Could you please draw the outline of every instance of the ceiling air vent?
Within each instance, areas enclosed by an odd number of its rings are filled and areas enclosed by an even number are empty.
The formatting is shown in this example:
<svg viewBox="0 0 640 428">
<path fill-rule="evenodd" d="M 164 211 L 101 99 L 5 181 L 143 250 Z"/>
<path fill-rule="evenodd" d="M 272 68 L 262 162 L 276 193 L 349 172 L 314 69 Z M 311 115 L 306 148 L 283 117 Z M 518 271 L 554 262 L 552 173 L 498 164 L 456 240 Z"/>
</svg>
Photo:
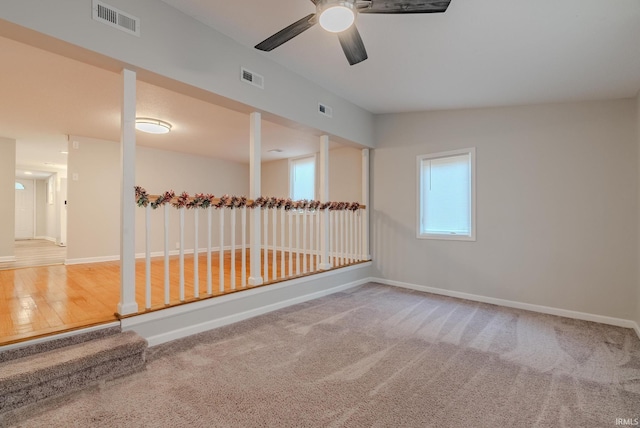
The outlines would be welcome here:
<svg viewBox="0 0 640 428">
<path fill-rule="evenodd" d="M 328 117 L 332 117 L 332 108 L 324 104 L 320 103 L 318 105 L 318 112 L 323 115 Z"/>
<path fill-rule="evenodd" d="M 92 9 L 93 19 L 133 35 L 140 36 L 140 19 L 117 9 L 98 0 L 93 0 L 92 5 Z"/>
<path fill-rule="evenodd" d="M 243 67 L 241 67 L 241 81 L 263 89 L 264 89 L 264 77 L 258 74 L 246 69 Z"/>
</svg>

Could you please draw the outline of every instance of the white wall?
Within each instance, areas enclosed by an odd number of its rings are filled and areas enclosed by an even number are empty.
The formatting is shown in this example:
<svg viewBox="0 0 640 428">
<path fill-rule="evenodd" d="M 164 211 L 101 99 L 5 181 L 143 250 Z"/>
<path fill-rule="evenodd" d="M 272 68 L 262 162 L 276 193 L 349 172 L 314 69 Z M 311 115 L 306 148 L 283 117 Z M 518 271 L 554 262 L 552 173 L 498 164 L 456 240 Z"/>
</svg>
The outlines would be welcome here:
<svg viewBox="0 0 640 428">
<path fill-rule="evenodd" d="M 376 117 L 377 148 L 372 154 L 373 258 L 376 275 L 392 280 L 478 295 L 626 319 L 635 319 L 637 312 L 638 268 L 638 145 L 635 133 L 636 126 L 635 99 L 582 103 L 385 115 Z M 477 242 L 416 240 L 416 155 L 475 146 L 477 150 Z"/>
<path fill-rule="evenodd" d="M 331 201 L 352 202 L 362 202 L 362 150 L 350 147 L 340 147 L 329 151 L 329 196 Z M 262 194 L 266 196 L 289 197 L 289 164 L 287 159 L 262 163 L 261 173 L 262 185 Z M 319 195 L 319 179 L 318 170 L 316 170 L 316 195 Z"/>
<path fill-rule="evenodd" d="M 14 256 L 15 216 L 15 165 L 16 143 L 15 139 L 4 138 L 0 137 L 0 196 L 3 200 L 0 204 L 0 260 L 12 260 Z"/>
<path fill-rule="evenodd" d="M 36 200 L 35 209 L 36 222 L 35 235 L 38 238 L 43 238 L 48 237 L 47 232 L 47 215 L 46 213 L 47 197 L 46 191 L 47 187 L 47 181 L 41 179 L 35 181 Z"/>
<path fill-rule="evenodd" d="M 72 136 L 68 158 L 68 260 L 73 263 L 104 258 L 111 259 L 119 257 L 120 227 L 120 143 Z M 141 147 L 136 148 L 136 182 L 151 194 L 159 194 L 172 189 L 178 194 L 185 190 L 192 195 L 196 193 L 212 193 L 217 196 L 225 194 L 248 195 L 248 166 L 227 161 Z M 163 247 L 163 213 L 161 209 L 153 211 L 152 224 L 152 251 L 160 251 Z M 144 211 L 141 207 L 136 213 L 136 253 L 144 252 Z M 175 249 L 179 231 L 178 212 L 174 209 L 170 210 L 170 250 Z M 193 213 L 188 211 L 185 223 L 186 234 L 185 248 L 193 248 Z M 205 246 L 205 215 L 201 214 L 200 248 Z M 73 140 L 79 143 L 79 149 L 73 149 Z M 131 188 L 131 198 L 135 196 Z M 75 173 L 78 179 L 74 180 Z"/>
<path fill-rule="evenodd" d="M 145 70 L 203 89 L 217 95 L 218 102 L 246 110 L 247 106 L 344 139 L 368 146 L 373 143 L 372 114 L 276 63 L 254 49 L 243 46 L 191 17 L 185 15 L 163 2 L 155 0 L 108 0 L 108 4 L 141 19 L 141 37 L 132 36 L 91 19 L 91 0 L 20 0 L 6 3 L 0 10 L 0 18 L 9 21 L 0 23 L 0 35 L 35 44 L 44 49 L 54 49 L 82 60 L 91 59 L 86 51 L 74 51 L 71 45 L 75 45 L 117 60 L 109 66 L 118 68 L 118 62 L 131 65 L 143 76 Z M 241 65 L 265 77 L 265 88 L 260 90 L 239 80 Z M 63 46 L 50 40 L 40 40 L 36 34 L 27 34 L 9 23 L 28 28 L 71 44 Z M 317 113 L 319 101 L 332 107 L 335 114 L 331 120 Z M 103 58 L 95 61 L 104 62 Z"/>
</svg>

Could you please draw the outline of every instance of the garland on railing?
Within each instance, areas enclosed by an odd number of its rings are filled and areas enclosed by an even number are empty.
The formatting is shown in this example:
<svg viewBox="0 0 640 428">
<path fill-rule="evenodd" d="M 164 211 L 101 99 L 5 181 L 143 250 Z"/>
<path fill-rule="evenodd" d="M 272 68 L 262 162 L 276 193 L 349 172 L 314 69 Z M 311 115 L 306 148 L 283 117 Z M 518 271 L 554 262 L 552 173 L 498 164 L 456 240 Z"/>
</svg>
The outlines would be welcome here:
<svg viewBox="0 0 640 428">
<path fill-rule="evenodd" d="M 294 201 L 288 198 L 265 197 L 261 196 L 254 200 L 250 200 L 245 197 L 224 195 L 218 198 L 211 194 L 196 193 L 192 198 L 186 191 L 177 196 L 173 190 L 165 192 L 161 195 L 149 195 L 145 189 L 139 186 L 135 186 L 135 193 L 137 205 L 143 207 L 150 205 L 153 210 L 168 203 L 175 208 L 184 208 L 191 209 L 212 207 L 219 209 L 224 207 L 233 209 L 246 207 L 251 208 L 271 209 L 298 210 L 305 210 L 356 211 L 365 207 L 357 202 L 322 202 L 315 200 L 304 200 Z"/>
</svg>

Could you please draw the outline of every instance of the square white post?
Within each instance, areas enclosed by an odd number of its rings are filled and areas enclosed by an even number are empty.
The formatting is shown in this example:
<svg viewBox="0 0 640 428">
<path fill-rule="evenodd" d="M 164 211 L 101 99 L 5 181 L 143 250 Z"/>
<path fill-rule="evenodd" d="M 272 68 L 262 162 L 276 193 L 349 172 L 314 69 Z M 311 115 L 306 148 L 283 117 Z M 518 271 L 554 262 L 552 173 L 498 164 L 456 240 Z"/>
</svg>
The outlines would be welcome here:
<svg viewBox="0 0 640 428">
<path fill-rule="evenodd" d="M 261 113 L 257 112 L 250 113 L 250 193 L 249 197 L 254 200 L 261 196 Z M 263 279 L 261 275 L 260 253 L 261 251 L 261 235 L 260 208 L 253 208 L 250 214 L 250 274 L 248 280 L 248 284 L 254 286 L 263 284 Z"/>
<path fill-rule="evenodd" d="M 370 214 L 371 210 L 369 193 L 370 189 L 370 175 L 369 171 L 370 166 L 369 149 L 362 149 L 362 203 L 365 207 L 364 212 L 360 215 L 363 215 L 362 228 L 362 260 L 371 260 L 369 245 L 369 228 Z"/>
<path fill-rule="evenodd" d="M 135 176 L 135 144 L 136 88 L 136 72 L 124 68 L 121 74 L 123 86 L 121 116 L 121 216 L 120 263 L 121 284 L 120 301 L 117 307 L 118 314 L 123 315 L 138 313 L 138 305 L 135 299 L 135 213 L 136 205 L 134 196 Z"/>
<path fill-rule="evenodd" d="M 319 175 L 319 184 L 320 202 L 329 202 L 329 138 L 327 134 L 320 137 Z M 329 226 L 329 209 L 322 211 L 320 219 L 321 220 L 320 229 L 320 240 L 321 260 L 319 265 L 319 269 L 324 270 L 330 269 L 332 265 L 329 258 L 329 239 L 330 235 Z"/>
</svg>

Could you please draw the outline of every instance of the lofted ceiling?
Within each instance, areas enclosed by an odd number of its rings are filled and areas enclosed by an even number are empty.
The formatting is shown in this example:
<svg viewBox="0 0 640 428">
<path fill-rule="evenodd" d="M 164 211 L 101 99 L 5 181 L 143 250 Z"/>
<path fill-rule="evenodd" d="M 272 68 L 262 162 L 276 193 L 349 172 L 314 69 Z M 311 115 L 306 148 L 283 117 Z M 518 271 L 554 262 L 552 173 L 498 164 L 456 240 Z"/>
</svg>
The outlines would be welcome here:
<svg viewBox="0 0 640 428">
<path fill-rule="evenodd" d="M 255 51 L 375 114 L 384 113 L 515 105 L 633 97 L 640 87 L 640 0 L 539 0 L 535 2 L 524 0 L 453 0 L 444 14 L 358 15 L 356 22 L 370 58 L 350 67 L 335 36 L 315 26 L 271 52 Z M 66 165 L 65 151 L 68 134 L 119 141 L 120 79 L 119 74 L 0 37 L 3 65 L 0 69 L 0 136 L 18 139 L 18 164 L 25 169 L 55 170 Z M 138 115 L 166 119 L 175 126 L 170 134 L 160 136 L 137 133 L 137 144 L 247 163 L 248 155 L 248 115 L 140 81 L 138 85 Z M 162 0 L 253 50 L 254 45 L 300 18 L 315 11 L 312 0 L 252 0 L 234 1 L 212 0 Z M 263 120 L 263 161 L 291 157 L 317 151 L 318 138 L 312 131 Z M 280 153 L 268 152 L 272 149 L 283 149 Z"/>
<path fill-rule="evenodd" d="M 17 140 L 16 151 L 17 177 L 26 179 L 43 178 L 53 172 L 64 171 L 67 163 L 66 154 L 69 134 L 111 141 L 120 141 L 121 81 L 120 74 L 5 38 L 0 37 L 0 49 L 4 61 L 0 69 L 0 136 Z M 137 116 L 158 118 L 169 121 L 173 127 L 169 134 L 154 135 L 136 131 L 136 143 L 141 146 L 211 157 L 242 163 L 249 163 L 249 114 L 235 111 L 155 85 L 137 80 Z M 282 125 L 262 118 L 262 161 L 267 161 L 298 156 L 316 152 L 319 146 L 319 134 L 312 130 Z M 335 148 L 339 144 L 331 141 L 330 148 Z"/>
<path fill-rule="evenodd" d="M 352 66 L 347 63 L 336 35 L 325 32 L 317 25 L 272 51 L 262 54 L 373 113 L 381 113 L 516 105 L 633 97 L 640 88 L 640 2 L 636 0 L 603 1 L 599 0 L 451 0 L 448 10 L 441 14 L 403 14 L 397 15 L 359 14 L 356 23 L 368 52 L 368 60 Z M 316 10 L 311 0 L 162 0 L 250 48 L 285 27 Z"/>
</svg>

